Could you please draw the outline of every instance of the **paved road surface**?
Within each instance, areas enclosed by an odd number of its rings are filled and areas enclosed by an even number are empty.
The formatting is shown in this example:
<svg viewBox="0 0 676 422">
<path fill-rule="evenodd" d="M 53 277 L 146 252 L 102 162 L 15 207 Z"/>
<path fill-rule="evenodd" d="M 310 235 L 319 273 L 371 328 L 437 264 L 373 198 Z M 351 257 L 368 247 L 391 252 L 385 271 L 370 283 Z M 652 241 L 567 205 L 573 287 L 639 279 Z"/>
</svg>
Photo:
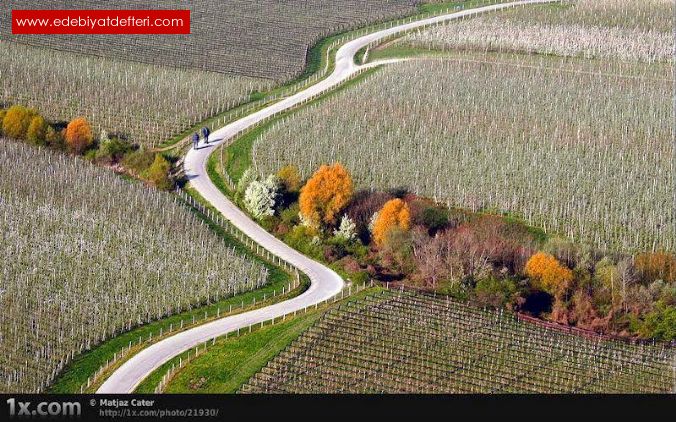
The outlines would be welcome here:
<svg viewBox="0 0 676 422">
<path fill-rule="evenodd" d="M 296 94 L 230 124 L 212 133 L 208 145 L 201 144 L 197 150 L 191 149 L 185 159 L 185 170 L 192 186 L 230 221 L 258 243 L 274 254 L 301 269 L 311 279 L 311 286 L 306 292 L 292 299 L 266 307 L 217 320 L 174 335 L 150 346 L 131 358 L 113 373 L 96 393 L 130 393 L 152 372 L 167 361 L 181 353 L 215 337 L 313 305 L 337 294 L 343 288 L 343 280 L 334 271 L 294 250 L 261 228 L 220 192 L 207 176 L 206 161 L 216 146 L 231 139 L 239 132 L 267 118 L 292 107 L 335 87 L 353 76 L 365 66 L 354 65 L 354 56 L 362 48 L 371 43 L 401 32 L 440 22 L 456 19 L 482 12 L 493 11 L 505 8 L 540 3 L 551 3 L 557 0 L 526 0 L 465 10 L 404 24 L 369 34 L 349 42 L 337 51 L 335 71 L 325 79 Z"/>
</svg>

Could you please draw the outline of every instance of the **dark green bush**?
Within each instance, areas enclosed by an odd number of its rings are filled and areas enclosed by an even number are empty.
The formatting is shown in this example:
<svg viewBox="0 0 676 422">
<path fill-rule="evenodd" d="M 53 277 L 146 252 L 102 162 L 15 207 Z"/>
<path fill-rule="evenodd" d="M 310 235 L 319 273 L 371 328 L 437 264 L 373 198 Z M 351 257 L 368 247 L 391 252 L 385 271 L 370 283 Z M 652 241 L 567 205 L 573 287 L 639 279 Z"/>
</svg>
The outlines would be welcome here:
<svg viewBox="0 0 676 422">
<path fill-rule="evenodd" d="M 494 277 L 489 277 L 478 281 L 474 289 L 474 298 L 478 305 L 496 308 L 500 308 L 511 303 L 513 299 L 514 295 L 517 290 L 516 283 L 510 279 L 498 279 Z"/>
<path fill-rule="evenodd" d="M 96 160 L 105 163 L 110 164 L 118 162 L 123 159 L 124 156 L 133 150 L 133 147 L 128 143 L 118 138 L 112 138 L 102 142 L 96 154 Z"/>
<path fill-rule="evenodd" d="M 653 338 L 657 340 L 669 341 L 676 340 L 676 307 L 666 305 L 660 302 L 653 311 L 646 315 L 639 329 L 639 333 L 644 337 L 649 338 Z"/>
<path fill-rule="evenodd" d="M 447 212 L 443 209 L 433 206 L 431 206 L 423 210 L 422 215 L 422 221 L 425 227 L 427 227 L 430 234 L 432 235 L 447 225 L 449 221 Z"/>
</svg>

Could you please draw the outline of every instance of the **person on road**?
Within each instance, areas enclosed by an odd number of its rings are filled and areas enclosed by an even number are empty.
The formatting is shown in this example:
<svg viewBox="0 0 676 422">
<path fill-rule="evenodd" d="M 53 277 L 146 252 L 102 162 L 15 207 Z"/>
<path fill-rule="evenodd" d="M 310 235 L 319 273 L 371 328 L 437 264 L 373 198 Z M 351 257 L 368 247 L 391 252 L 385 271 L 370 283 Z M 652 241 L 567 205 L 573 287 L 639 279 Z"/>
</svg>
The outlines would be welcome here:
<svg viewBox="0 0 676 422">
<path fill-rule="evenodd" d="M 202 135 L 205 141 L 205 145 L 209 143 L 209 139 L 210 132 L 209 128 L 205 126 L 201 129 Z"/>
<path fill-rule="evenodd" d="M 192 136 L 193 145 L 195 150 L 197 150 L 198 149 L 199 141 L 200 138 L 198 133 L 196 131 Z"/>
</svg>

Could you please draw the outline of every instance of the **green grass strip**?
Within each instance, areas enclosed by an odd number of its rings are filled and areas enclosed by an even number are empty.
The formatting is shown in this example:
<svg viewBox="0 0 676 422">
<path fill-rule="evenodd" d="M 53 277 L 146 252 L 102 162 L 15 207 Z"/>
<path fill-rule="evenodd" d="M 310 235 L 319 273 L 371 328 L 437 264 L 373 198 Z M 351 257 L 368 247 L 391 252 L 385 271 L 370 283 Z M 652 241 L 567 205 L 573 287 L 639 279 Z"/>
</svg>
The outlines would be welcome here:
<svg viewBox="0 0 676 422">
<path fill-rule="evenodd" d="M 262 368 L 273 358 L 287 347 L 307 329 L 313 325 L 325 312 L 346 302 L 357 301 L 368 295 L 383 291 L 379 287 L 366 289 L 343 300 L 321 306 L 316 310 L 310 307 L 306 313 L 299 313 L 294 317 L 287 317 L 286 321 L 255 328 L 250 332 L 242 330 L 240 335 L 231 335 L 227 337 L 220 337 L 213 345 L 209 341 L 206 351 L 190 361 L 173 376 L 164 393 L 236 393 L 244 383 Z M 166 363 L 147 378 L 135 392 L 140 393 L 152 393 L 162 378 L 173 365 L 178 365 L 178 357 Z M 194 354 L 194 349 L 188 354 L 183 354 L 182 359 Z"/>
</svg>

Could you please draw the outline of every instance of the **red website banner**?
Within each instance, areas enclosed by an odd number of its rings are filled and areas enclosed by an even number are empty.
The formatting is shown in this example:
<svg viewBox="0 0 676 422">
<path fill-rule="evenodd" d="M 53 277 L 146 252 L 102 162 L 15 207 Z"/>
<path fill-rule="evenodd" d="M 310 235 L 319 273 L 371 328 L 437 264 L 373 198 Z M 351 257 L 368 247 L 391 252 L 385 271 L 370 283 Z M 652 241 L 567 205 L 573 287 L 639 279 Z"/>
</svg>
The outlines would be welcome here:
<svg viewBox="0 0 676 422">
<path fill-rule="evenodd" d="M 190 10 L 12 10 L 12 34 L 190 34 Z"/>
</svg>

